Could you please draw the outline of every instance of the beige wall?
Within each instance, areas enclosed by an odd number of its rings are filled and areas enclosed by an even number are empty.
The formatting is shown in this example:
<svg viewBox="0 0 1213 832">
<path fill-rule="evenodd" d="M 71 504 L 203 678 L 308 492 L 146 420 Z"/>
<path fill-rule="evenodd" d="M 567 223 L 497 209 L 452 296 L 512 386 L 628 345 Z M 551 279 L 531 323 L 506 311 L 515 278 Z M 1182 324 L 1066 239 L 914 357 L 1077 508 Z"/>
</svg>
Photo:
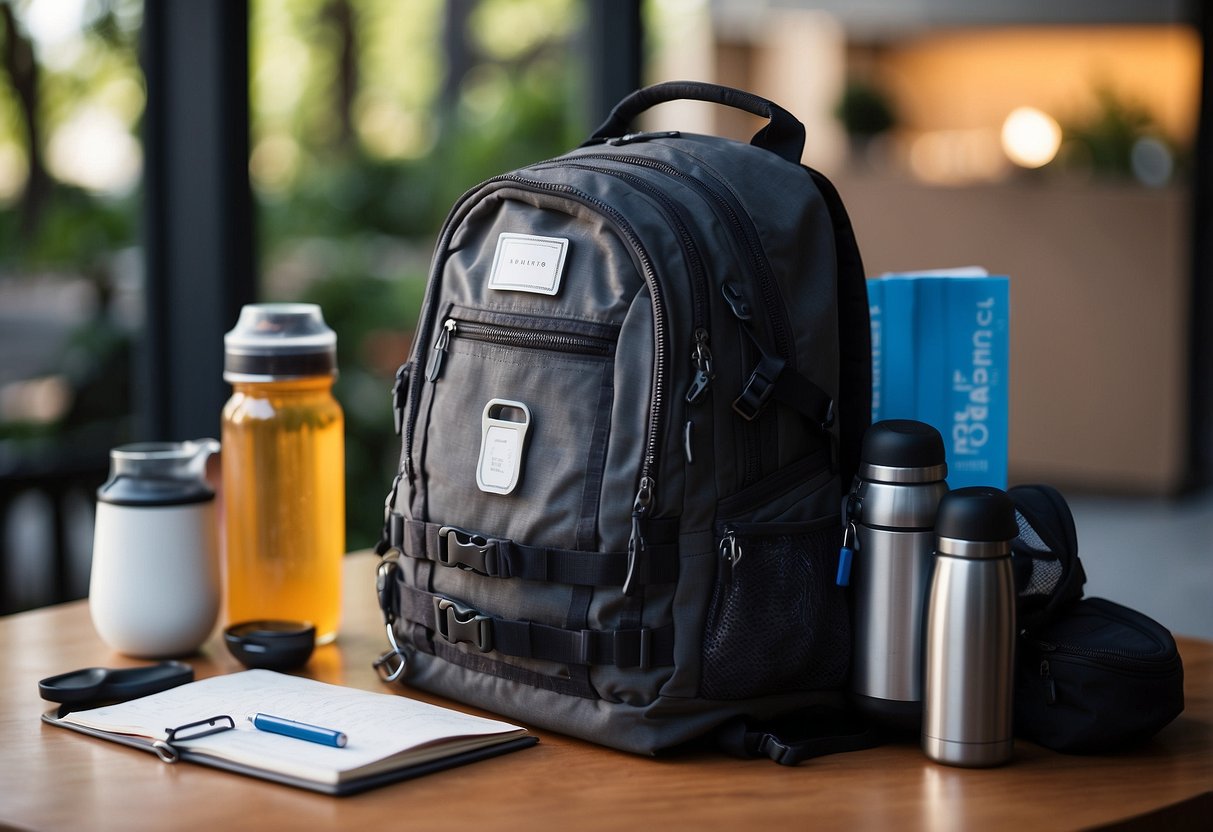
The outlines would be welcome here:
<svg viewBox="0 0 1213 832">
<path fill-rule="evenodd" d="M 1011 278 L 1010 459 L 1012 482 L 1040 481 L 1112 491 L 1164 494 L 1179 488 L 1186 439 L 1188 244 L 1186 191 L 1179 189 L 1150 190 L 1135 186 L 1010 184 L 956 188 L 927 187 L 909 182 L 852 175 L 835 178 L 855 226 L 867 273 L 977 264 Z"/>
</svg>

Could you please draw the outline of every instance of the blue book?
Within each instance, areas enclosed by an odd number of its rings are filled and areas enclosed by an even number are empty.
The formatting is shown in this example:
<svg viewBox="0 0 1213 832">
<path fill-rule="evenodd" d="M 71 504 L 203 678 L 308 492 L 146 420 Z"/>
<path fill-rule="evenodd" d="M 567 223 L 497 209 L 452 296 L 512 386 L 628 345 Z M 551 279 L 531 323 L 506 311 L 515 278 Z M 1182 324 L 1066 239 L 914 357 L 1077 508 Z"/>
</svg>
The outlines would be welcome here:
<svg viewBox="0 0 1213 832">
<path fill-rule="evenodd" d="M 1009 279 L 1004 276 L 990 276 L 978 269 L 966 269 L 929 273 L 891 273 L 869 281 L 869 296 L 873 325 L 873 419 L 916 419 L 939 429 L 945 444 L 951 489 L 979 484 L 1007 488 L 1009 373 Z"/>
</svg>

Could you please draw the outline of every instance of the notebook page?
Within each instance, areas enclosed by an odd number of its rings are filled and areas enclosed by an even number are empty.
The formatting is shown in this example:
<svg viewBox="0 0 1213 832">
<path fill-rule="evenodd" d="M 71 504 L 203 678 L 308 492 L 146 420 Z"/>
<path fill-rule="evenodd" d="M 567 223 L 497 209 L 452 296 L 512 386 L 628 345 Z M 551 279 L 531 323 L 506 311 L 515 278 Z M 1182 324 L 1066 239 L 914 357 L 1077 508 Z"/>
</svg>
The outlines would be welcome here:
<svg viewBox="0 0 1213 832">
<path fill-rule="evenodd" d="M 231 715 L 237 729 L 190 741 L 185 747 L 235 762 L 321 782 L 337 782 L 347 775 L 399 754 L 457 738 L 482 739 L 523 733 L 518 726 L 470 715 L 399 696 L 348 688 L 265 670 L 251 670 L 205 679 L 125 703 L 70 714 L 61 721 L 107 731 L 163 739 L 170 728 L 220 715 Z M 246 716 L 259 712 L 343 731 L 349 740 L 344 748 L 336 748 L 255 730 Z M 418 760 L 442 756 L 482 742 L 457 742 L 418 756 Z"/>
</svg>

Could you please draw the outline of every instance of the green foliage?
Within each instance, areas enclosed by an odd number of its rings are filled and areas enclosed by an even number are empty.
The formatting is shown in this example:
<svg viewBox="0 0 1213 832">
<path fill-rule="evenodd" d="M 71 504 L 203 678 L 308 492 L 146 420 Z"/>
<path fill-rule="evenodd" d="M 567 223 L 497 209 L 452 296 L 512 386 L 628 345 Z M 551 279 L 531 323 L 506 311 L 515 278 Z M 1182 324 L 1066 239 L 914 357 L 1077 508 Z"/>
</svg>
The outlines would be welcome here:
<svg viewBox="0 0 1213 832">
<path fill-rule="evenodd" d="M 383 521 L 383 500 L 394 475 L 397 453 L 391 406 L 391 380 L 395 365 L 406 361 L 405 344 L 391 342 L 390 336 L 410 329 L 414 319 L 403 317 L 402 310 L 419 308 L 424 281 L 420 275 L 393 281 L 361 275 L 341 275 L 323 279 L 308 287 L 301 300 L 321 305 L 327 322 L 337 334 L 340 372 L 333 393 L 344 408 L 346 429 L 347 544 L 351 550 L 375 545 Z M 380 354 L 386 339 L 388 355 Z"/>
<path fill-rule="evenodd" d="M 105 269 L 104 262 L 113 251 L 132 244 L 136 236 L 136 216 L 137 196 L 118 199 L 100 197 L 78 188 L 55 182 L 38 225 L 31 234 L 21 229 L 21 216 L 16 210 L 0 211 L 0 263 L 12 269 L 61 268 L 74 268 L 94 278 Z"/>
<path fill-rule="evenodd" d="M 289 279 L 266 284 L 265 299 L 318 302 L 338 336 L 341 371 L 335 391 L 347 414 L 347 534 L 351 547 L 373 545 L 382 521 L 382 500 L 395 472 L 399 447 L 391 422 L 390 391 L 394 369 L 407 358 L 408 339 L 421 307 L 430 243 L 454 201 L 477 182 L 527 163 L 557 155 L 580 141 L 586 128 L 577 105 L 580 80 L 572 38 L 580 22 L 578 0 L 482 0 L 467 7 L 465 55 L 445 56 L 443 28 L 455 9 L 441 0 L 255 0 L 250 4 L 253 173 L 258 201 L 257 226 L 265 276 L 296 268 Z M 136 132 L 146 101 L 135 45 L 143 9 L 140 0 L 92 0 L 82 18 L 77 59 L 49 61 L 40 70 L 37 112 L 25 115 L 9 84 L 0 83 L 0 143 L 24 149 L 23 118 L 37 119 L 44 159 L 53 135 L 84 106 L 104 108 Z M 0 212 L 0 270 L 81 272 L 96 284 L 103 309 L 109 295 L 111 254 L 136 242 L 139 195 L 103 196 L 52 180 L 32 231 L 16 207 Z M 110 423 L 130 406 L 130 343 L 99 316 L 76 334 L 62 358 L 78 405 L 61 426 L 2 425 L 0 436 L 69 430 L 85 422 Z"/>
<path fill-rule="evenodd" d="M 1097 105 L 1092 115 L 1082 120 L 1076 120 L 1064 125 L 1063 130 L 1067 162 L 1086 166 L 1097 175 L 1114 178 L 1126 178 L 1132 175 L 1132 155 L 1135 144 L 1147 135 L 1157 137 L 1160 133 L 1157 123 L 1145 105 L 1122 97 L 1108 86 L 1096 87 Z"/>
<path fill-rule="evenodd" d="M 863 81 L 852 80 L 848 83 L 834 112 L 849 136 L 861 139 L 871 138 L 887 131 L 896 125 L 896 116 L 892 103 L 884 92 L 875 86 Z"/>
</svg>

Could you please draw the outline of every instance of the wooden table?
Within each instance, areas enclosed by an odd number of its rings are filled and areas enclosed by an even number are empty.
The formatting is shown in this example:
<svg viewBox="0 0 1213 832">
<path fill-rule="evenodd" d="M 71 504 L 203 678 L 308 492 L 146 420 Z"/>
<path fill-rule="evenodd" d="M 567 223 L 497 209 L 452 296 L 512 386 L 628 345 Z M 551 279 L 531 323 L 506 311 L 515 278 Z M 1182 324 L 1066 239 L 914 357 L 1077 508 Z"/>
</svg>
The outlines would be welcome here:
<svg viewBox="0 0 1213 832">
<path fill-rule="evenodd" d="M 1181 639 L 1186 675 L 1187 711 L 1146 746 L 1130 754 L 1090 757 L 1064 756 L 1019 741 L 1013 764 L 994 770 L 962 770 L 931 763 L 910 743 L 821 758 L 791 769 L 764 760 L 744 761 L 706 752 L 655 761 L 544 732 L 537 747 L 345 798 L 333 798 L 189 764 L 164 765 L 152 755 L 43 724 L 38 717 L 49 706 L 37 696 L 38 679 L 80 667 L 137 665 L 102 645 L 91 626 L 85 601 L 0 618 L 0 826 L 71 830 L 204 829 L 228 832 L 239 829 L 451 830 L 672 829 L 1013 829 L 1017 832 L 1089 828 L 1164 810 L 1209 819 L 1213 776 L 1213 644 Z M 306 670 L 314 678 L 371 690 L 397 690 L 381 684 L 370 665 L 385 643 L 374 595 L 375 557 L 362 553 L 347 557 L 345 620 L 338 643 L 318 650 Z M 191 660 L 200 678 L 241 669 L 217 637 Z M 421 699 L 443 701 L 411 690 Z M 1164 824 L 1175 829 L 1173 813 Z"/>
</svg>

